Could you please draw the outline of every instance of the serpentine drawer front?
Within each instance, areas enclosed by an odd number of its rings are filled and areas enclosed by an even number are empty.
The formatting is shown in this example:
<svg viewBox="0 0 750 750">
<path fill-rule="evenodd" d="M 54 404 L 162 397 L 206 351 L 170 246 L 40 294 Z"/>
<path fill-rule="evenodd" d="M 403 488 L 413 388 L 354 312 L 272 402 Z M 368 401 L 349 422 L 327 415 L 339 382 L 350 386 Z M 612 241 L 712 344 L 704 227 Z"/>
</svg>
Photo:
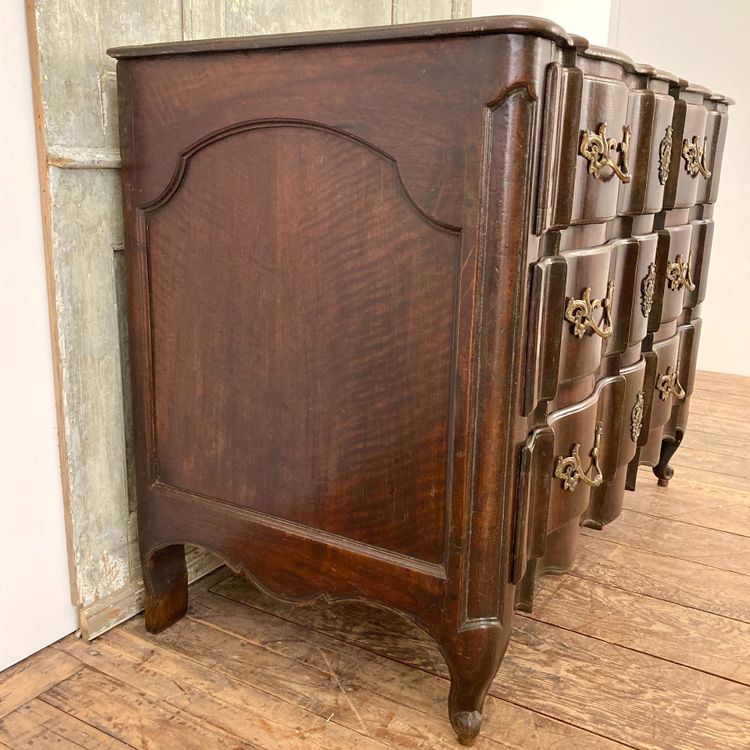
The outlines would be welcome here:
<svg viewBox="0 0 750 750">
<path fill-rule="evenodd" d="M 615 518 L 642 462 L 652 465 L 662 485 L 672 476 L 669 461 L 685 429 L 692 389 L 729 99 L 613 51 L 596 48 L 542 19 L 501 17 L 382 28 L 188 42 L 115 49 L 118 77 L 139 539 L 146 592 L 146 627 L 155 633 L 181 617 L 188 607 L 184 544 L 199 544 L 279 598 L 361 600 L 406 616 L 436 639 L 450 669 L 448 715 L 460 742 L 470 746 L 480 730 L 484 700 L 510 639 L 514 607 L 530 610 L 537 576 L 564 570 L 573 562 L 581 523 L 598 529 Z"/>
</svg>

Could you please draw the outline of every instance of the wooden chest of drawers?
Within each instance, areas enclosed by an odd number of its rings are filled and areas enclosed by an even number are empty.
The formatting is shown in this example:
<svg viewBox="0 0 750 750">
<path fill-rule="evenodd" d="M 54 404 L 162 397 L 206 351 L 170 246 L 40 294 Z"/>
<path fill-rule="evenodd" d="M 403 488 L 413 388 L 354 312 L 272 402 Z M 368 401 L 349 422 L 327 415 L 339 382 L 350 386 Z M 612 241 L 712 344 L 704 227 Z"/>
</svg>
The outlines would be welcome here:
<svg viewBox="0 0 750 750">
<path fill-rule="evenodd" d="M 547 22 L 509 17 L 363 30 L 117 48 L 126 246 L 140 544 L 147 591 L 146 627 L 157 632 L 184 614 L 188 603 L 183 544 L 200 544 L 277 596 L 291 598 L 359 599 L 406 614 L 438 642 L 450 669 L 449 715 L 461 743 L 471 744 L 479 731 L 484 697 L 508 644 L 514 607 L 531 608 L 535 577 L 570 566 L 581 524 L 598 527 L 616 518 L 639 463 L 652 464 L 662 483 L 672 475 L 668 463 L 684 432 L 692 387 L 729 100 L 609 50 L 596 49 Z"/>
</svg>

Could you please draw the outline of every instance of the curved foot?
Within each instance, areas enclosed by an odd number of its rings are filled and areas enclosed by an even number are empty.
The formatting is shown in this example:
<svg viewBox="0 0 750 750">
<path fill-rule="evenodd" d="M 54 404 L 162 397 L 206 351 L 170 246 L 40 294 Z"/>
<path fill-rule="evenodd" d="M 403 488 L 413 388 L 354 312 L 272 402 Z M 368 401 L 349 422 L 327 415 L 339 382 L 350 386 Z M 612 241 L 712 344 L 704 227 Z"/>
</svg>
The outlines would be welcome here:
<svg viewBox="0 0 750 750">
<path fill-rule="evenodd" d="M 669 462 L 680 445 L 682 441 L 684 434 L 683 430 L 677 429 L 674 437 L 669 436 L 665 436 L 662 441 L 659 461 L 657 465 L 653 467 L 653 471 L 658 480 L 657 484 L 661 487 L 667 487 L 671 479 L 674 475 L 674 471 Z"/>
<path fill-rule="evenodd" d="M 507 646 L 510 627 L 501 628 L 499 624 L 465 630 L 441 642 L 441 649 L 448 665 L 451 676 L 448 709 L 451 724 L 462 746 L 472 746 L 479 734 L 482 722 L 485 698 L 497 671 Z"/>
<path fill-rule="evenodd" d="M 479 733 L 482 721 L 482 714 L 478 711 L 459 711 L 450 715 L 451 723 L 457 735 L 459 743 L 464 746 L 473 746 Z"/>
<path fill-rule="evenodd" d="M 171 545 L 145 554 L 142 560 L 143 575 L 146 593 L 145 606 L 145 628 L 152 633 L 158 633 L 174 623 L 186 613 L 188 600 L 186 563 L 183 545 Z"/>
</svg>

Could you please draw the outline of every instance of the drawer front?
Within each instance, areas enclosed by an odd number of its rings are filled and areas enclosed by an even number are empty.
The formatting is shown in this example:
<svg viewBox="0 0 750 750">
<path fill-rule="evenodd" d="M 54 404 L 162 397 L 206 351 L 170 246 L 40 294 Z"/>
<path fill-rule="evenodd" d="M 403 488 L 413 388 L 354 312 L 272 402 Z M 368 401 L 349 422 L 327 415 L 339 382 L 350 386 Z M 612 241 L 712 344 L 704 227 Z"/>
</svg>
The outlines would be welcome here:
<svg viewBox="0 0 750 750">
<path fill-rule="evenodd" d="M 559 378 L 560 383 L 592 374 L 598 369 L 607 340 L 614 334 L 615 318 L 613 312 L 616 294 L 614 251 L 616 243 L 611 243 L 597 248 L 564 252 L 560 255 L 565 259 L 567 270 L 560 351 Z"/>
<path fill-rule="evenodd" d="M 580 403 L 552 413 L 547 420 L 553 434 L 553 464 L 549 469 L 551 476 L 547 532 L 551 533 L 583 514 L 589 504 L 591 488 L 611 480 L 616 470 L 618 446 L 622 420 L 622 403 L 625 381 L 621 375 L 600 380 L 591 397 Z"/>
<path fill-rule="evenodd" d="M 659 94 L 646 90 L 630 91 L 628 111 L 628 122 L 632 131 L 630 154 L 631 181 L 621 185 L 619 190 L 618 213 L 622 215 L 632 215 L 656 213 L 662 209 L 664 189 L 667 180 L 671 158 L 672 126 L 674 99 L 668 95 Z"/>
<path fill-rule="evenodd" d="M 673 147 L 679 150 L 680 158 L 674 208 L 687 208 L 693 206 L 696 202 L 699 187 L 706 181 L 705 156 L 705 133 L 707 112 L 702 105 L 688 104 L 684 124 L 681 141 L 673 143 Z"/>
<path fill-rule="evenodd" d="M 586 75 L 583 80 L 579 140 L 570 224 L 596 223 L 610 220 L 617 215 L 619 187 L 630 180 L 630 160 L 635 153 L 632 147 L 632 133 L 627 121 L 629 89 L 623 82 Z"/>
<path fill-rule="evenodd" d="M 709 178 L 700 181 L 697 196 L 697 203 L 714 203 L 717 197 L 722 161 L 727 134 L 728 114 L 715 111 L 707 111 L 706 132 L 705 161 L 707 167 L 711 174 Z"/>
<path fill-rule="evenodd" d="M 684 294 L 683 306 L 689 308 L 696 307 L 705 299 L 714 226 L 713 220 L 699 220 L 691 222 L 691 237 L 688 274 L 690 283 Z"/>
<path fill-rule="evenodd" d="M 669 419 L 672 408 L 675 404 L 684 399 L 684 390 L 679 371 L 678 355 L 680 343 L 680 336 L 676 335 L 653 345 L 653 352 L 656 356 L 655 372 L 651 387 L 650 430 L 665 424 Z"/>
<path fill-rule="evenodd" d="M 657 248 L 656 270 L 658 294 L 651 308 L 648 331 L 656 331 L 662 324 L 678 319 L 684 304 L 684 295 L 689 275 L 692 227 L 691 223 L 679 226 L 667 228 L 659 232 Z"/>
</svg>

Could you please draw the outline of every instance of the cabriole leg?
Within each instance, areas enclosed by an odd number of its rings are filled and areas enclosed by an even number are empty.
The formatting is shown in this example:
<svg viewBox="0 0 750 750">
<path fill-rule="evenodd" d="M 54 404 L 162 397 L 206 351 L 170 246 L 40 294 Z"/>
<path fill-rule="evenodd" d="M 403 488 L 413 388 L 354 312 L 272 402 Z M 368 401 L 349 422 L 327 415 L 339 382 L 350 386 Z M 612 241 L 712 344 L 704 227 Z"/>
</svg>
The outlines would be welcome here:
<svg viewBox="0 0 750 750">
<path fill-rule="evenodd" d="M 478 736 L 482 721 L 485 698 L 499 667 L 507 645 L 508 638 L 504 636 L 504 631 L 498 627 L 487 627 L 462 632 L 452 643 L 443 643 L 442 650 L 449 668 L 451 679 L 449 698 L 449 714 L 451 723 L 461 744 L 465 746 L 472 746 Z"/>
<path fill-rule="evenodd" d="M 674 470 L 669 464 L 669 462 L 680 445 L 684 435 L 684 431 L 679 428 L 675 430 L 675 436 L 665 436 L 662 441 L 659 461 L 657 465 L 653 467 L 653 471 L 658 479 L 658 486 L 663 487 L 667 487 L 674 474 Z"/>
</svg>

